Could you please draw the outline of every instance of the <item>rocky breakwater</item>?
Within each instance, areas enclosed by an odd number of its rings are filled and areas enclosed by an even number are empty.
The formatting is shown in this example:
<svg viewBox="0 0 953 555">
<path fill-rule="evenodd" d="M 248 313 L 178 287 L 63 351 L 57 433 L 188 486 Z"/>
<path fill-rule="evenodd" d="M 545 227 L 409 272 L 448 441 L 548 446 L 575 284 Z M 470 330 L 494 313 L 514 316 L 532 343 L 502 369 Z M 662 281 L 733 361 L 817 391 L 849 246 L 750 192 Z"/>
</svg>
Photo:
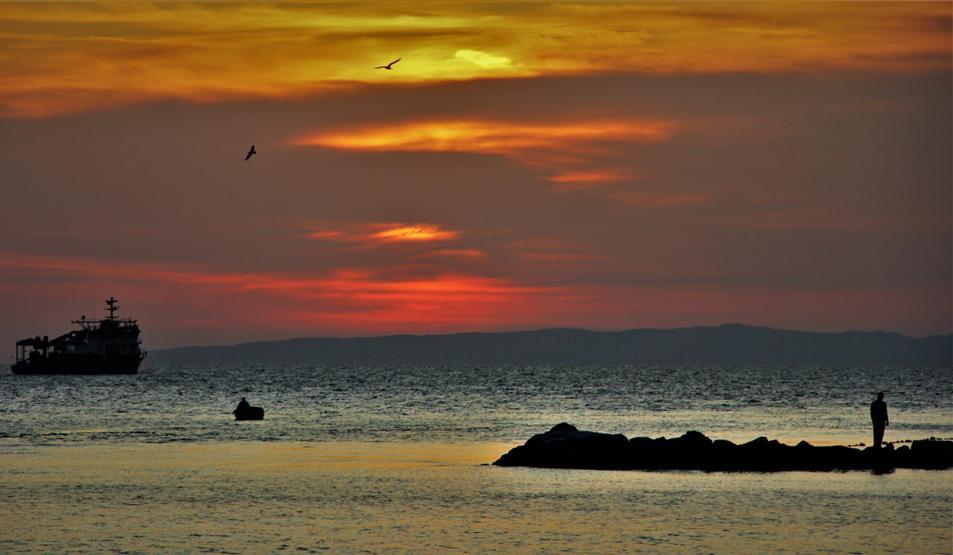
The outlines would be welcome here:
<svg viewBox="0 0 953 555">
<path fill-rule="evenodd" d="M 713 440 L 694 430 L 672 439 L 640 437 L 629 439 L 624 435 L 582 431 L 567 423 L 560 423 L 545 433 L 535 435 L 523 445 L 514 448 L 492 464 L 500 466 L 518 466 L 548 468 L 621 470 L 692 470 L 715 471 L 754 471 L 758 472 L 858 470 L 888 471 L 895 468 L 944 469 L 953 467 L 953 441 L 921 440 L 896 448 L 891 443 L 879 449 L 869 447 L 862 450 L 844 446 L 814 446 L 804 441 L 792 446 L 762 437 L 743 444 L 737 444 L 724 440 Z"/>
</svg>

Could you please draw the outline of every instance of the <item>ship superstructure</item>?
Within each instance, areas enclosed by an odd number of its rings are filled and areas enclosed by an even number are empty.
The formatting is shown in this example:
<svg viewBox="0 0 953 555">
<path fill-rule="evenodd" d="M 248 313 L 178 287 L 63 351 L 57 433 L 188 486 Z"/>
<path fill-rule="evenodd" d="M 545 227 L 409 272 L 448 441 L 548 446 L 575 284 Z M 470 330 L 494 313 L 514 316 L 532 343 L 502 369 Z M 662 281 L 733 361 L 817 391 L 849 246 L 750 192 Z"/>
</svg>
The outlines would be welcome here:
<svg viewBox="0 0 953 555">
<path fill-rule="evenodd" d="M 108 316 L 102 320 L 86 319 L 85 315 L 78 320 L 71 320 L 80 328 L 51 339 L 46 336 L 23 339 L 16 342 L 16 363 L 11 367 L 14 374 L 135 374 L 145 354 L 140 347 L 140 329 L 136 320 L 118 318 L 115 314 L 118 309 L 118 300 L 110 296 L 106 301 Z"/>
</svg>

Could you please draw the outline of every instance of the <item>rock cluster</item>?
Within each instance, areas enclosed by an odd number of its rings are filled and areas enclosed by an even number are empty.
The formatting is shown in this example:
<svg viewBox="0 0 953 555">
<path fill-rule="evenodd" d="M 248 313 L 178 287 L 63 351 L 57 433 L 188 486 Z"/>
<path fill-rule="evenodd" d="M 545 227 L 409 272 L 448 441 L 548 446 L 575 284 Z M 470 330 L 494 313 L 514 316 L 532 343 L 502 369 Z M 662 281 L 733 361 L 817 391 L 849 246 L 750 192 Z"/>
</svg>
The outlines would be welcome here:
<svg viewBox="0 0 953 555">
<path fill-rule="evenodd" d="M 724 440 L 713 440 L 694 430 L 674 439 L 639 437 L 628 439 L 624 435 L 582 431 L 567 423 L 561 423 L 545 433 L 535 435 L 524 444 L 511 450 L 492 464 L 502 466 L 620 470 L 693 470 L 716 471 L 755 471 L 759 472 L 857 470 L 889 471 L 896 468 L 940 469 L 953 468 L 953 441 L 919 440 L 895 449 L 892 443 L 878 449 L 871 447 L 861 450 L 843 446 L 813 446 L 804 440 L 793 447 L 762 437 L 740 445 Z"/>
</svg>

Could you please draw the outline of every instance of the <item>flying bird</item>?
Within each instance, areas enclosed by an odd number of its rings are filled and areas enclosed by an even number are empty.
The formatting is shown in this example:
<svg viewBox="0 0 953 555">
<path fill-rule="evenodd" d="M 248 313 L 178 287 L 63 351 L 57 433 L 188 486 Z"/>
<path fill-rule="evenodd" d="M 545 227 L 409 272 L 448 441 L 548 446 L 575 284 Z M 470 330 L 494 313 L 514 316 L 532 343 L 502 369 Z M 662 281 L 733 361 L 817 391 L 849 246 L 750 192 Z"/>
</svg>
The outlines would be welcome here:
<svg viewBox="0 0 953 555">
<path fill-rule="evenodd" d="M 375 67 L 375 69 L 382 69 L 391 70 L 393 65 L 401 60 L 401 58 L 397 58 L 397 59 L 393 61 L 386 65 L 380 66 Z"/>
<path fill-rule="evenodd" d="M 258 153 L 255 149 L 255 145 L 252 145 L 245 158 L 243 159 L 247 161 L 254 155 Z"/>
</svg>

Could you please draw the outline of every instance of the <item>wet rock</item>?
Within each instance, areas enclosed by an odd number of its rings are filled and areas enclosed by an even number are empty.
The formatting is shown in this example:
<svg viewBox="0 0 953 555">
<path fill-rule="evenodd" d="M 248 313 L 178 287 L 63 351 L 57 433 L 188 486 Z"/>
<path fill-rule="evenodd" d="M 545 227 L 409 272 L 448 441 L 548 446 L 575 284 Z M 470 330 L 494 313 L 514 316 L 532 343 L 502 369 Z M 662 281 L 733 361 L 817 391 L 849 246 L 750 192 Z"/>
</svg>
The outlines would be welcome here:
<svg viewBox="0 0 953 555">
<path fill-rule="evenodd" d="M 891 443 L 880 449 L 871 448 L 860 450 L 844 446 L 814 446 L 803 440 L 793 447 L 761 436 L 740 446 L 726 440 L 712 440 L 700 432 L 690 431 L 673 439 L 640 437 L 627 439 L 624 435 L 582 431 L 567 423 L 561 423 L 545 433 L 533 436 L 526 443 L 511 450 L 493 464 L 500 466 L 521 466 L 554 468 L 733 471 L 751 471 L 768 472 L 802 470 L 813 471 L 854 470 L 870 470 L 876 472 L 888 472 L 895 468 L 945 469 L 953 467 L 953 441 L 919 440 L 895 450 Z"/>
<path fill-rule="evenodd" d="M 595 432 L 579 431 L 571 424 L 561 423 L 545 433 L 535 435 L 523 445 L 512 450 L 495 463 L 502 466 L 524 466 L 566 468 L 586 468 L 599 469 L 618 468 L 613 465 L 625 459 L 624 452 L 628 444 L 627 438 L 621 434 L 608 434 Z"/>
<path fill-rule="evenodd" d="M 939 469 L 953 467 L 953 442 L 934 439 L 922 440 L 913 441 L 911 446 L 910 457 L 910 468 Z"/>
</svg>

